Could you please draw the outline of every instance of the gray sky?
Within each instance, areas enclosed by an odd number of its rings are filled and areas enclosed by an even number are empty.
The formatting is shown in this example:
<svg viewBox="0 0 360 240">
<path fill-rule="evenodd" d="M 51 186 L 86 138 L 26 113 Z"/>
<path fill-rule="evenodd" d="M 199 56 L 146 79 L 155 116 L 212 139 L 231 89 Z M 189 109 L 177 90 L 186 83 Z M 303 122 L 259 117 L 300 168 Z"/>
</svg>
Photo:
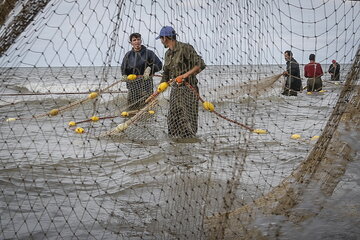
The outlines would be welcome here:
<svg viewBox="0 0 360 240">
<path fill-rule="evenodd" d="M 163 25 L 172 25 L 179 35 L 178 40 L 192 44 L 203 57 L 207 65 L 248 64 L 285 64 L 282 53 L 286 50 L 292 50 L 296 59 L 301 63 L 307 63 L 309 54 L 315 52 L 318 62 L 328 64 L 333 58 L 342 63 L 351 61 L 360 43 L 360 2 L 331 0 L 325 1 L 300 0 L 292 1 L 235 1 L 181 0 L 158 1 L 144 0 L 125 1 L 121 7 L 120 20 L 116 18 L 118 7 L 114 0 L 68 1 L 54 0 L 43 12 L 38 15 L 34 23 L 18 38 L 16 42 L 0 60 L 2 67 L 15 66 L 101 66 L 107 63 L 107 53 L 111 55 L 112 65 L 120 65 L 123 55 L 131 48 L 127 38 L 131 32 L 140 32 L 143 37 L 143 44 L 156 52 L 159 57 L 163 58 L 165 50 L 160 41 L 155 39 Z M 114 33 L 118 33 L 115 48 L 109 48 L 115 42 L 110 40 Z M 118 32 L 114 31 L 116 21 L 118 25 Z"/>
</svg>

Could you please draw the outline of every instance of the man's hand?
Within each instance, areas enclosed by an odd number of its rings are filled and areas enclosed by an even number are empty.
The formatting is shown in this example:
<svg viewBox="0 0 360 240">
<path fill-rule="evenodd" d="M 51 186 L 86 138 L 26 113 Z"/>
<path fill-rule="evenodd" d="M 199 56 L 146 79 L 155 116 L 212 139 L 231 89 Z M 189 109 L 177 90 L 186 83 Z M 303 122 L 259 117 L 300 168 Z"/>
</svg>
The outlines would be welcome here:
<svg viewBox="0 0 360 240">
<path fill-rule="evenodd" d="M 121 78 L 122 81 L 127 81 L 128 80 L 128 76 L 127 75 L 123 75 Z"/>
<path fill-rule="evenodd" d="M 284 71 L 283 74 L 284 76 L 288 76 L 289 75 L 287 71 Z"/>
<path fill-rule="evenodd" d="M 150 79 L 151 69 L 150 67 L 147 67 L 144 72 L 143 77 L 144 80 L 149 80 Z"/>
<path fill-rule="evenodd" d="M 175 78 L 177 79 L 175 79 L 178 85 L 184 82 L 182 81 L 189 76 L 185 75 L 187 74 L 182 74 L 184 75 L 181 75 L 177 77 Z"/>
</svg>

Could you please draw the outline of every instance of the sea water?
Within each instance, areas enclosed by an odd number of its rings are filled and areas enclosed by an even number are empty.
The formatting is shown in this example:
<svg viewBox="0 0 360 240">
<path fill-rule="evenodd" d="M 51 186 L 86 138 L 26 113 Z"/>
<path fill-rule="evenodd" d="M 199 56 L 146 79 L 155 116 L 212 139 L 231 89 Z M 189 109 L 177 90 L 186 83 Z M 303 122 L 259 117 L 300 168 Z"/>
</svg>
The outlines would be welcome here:
<svg viewBox="0 0 360 240">
<path fill-rule="evenodd" d="M 281 73 L 284 66 L 209 66 L 198 76 L 200 96 L 214 104 L 217 112 L 231 120 L 253 128 L 265 129 L 270 133 L 263 135 L 253 134 L 244 128 L 199 108 L 199 130 L 195 139 L 175 140 L 167 136 L 166 116 L 168 109 L 169 90 L 160 97 L 154 116 L 129 128 L 129 132 L 110 138 L 98 137 L 126 120 L 117 115 L 126 108 L 126 83 L 119 83 L 97 100 L 78 105 L 53 117 L 35 117 L 87 97 L 88 92 L 100 90 L 120 79 L 119 68 L 86 67 L 1 69 L 0 130 L 1 187 L 0 204 L 2 210 L 0 222 L 1 238 L 37 238 L 124 239 L 201 239 L 206 237 L 202 224 L 204 217 L 228 210 L 233 210 L 265 194 L 287 177 L 307 156 L 316 142 L 311 137 L 320 135 L 337 101 L 342 85 L 324 81 L 324 93 L 307 94 L 305 90 L 296 97 L 285 97 L 280 94 L 284 79 L 280 78 L 276 83 L 259 96 L 239 94 L 221 95 L 212 90 L 228 87 L 236 89 L 237 84 L 261 79 Z M 287 223 L 277 223 L 284 239 L 291 233 L 294 238 L 328 236 L 330 232 L 337 240 L 359 235 L 359 224 L 352 217 L 359 216 L 359 205 L 351 201 L 359 198 L 359 185 L 358 162 L 354 162 L 346 173 L 338 189 L 321 214 L 299 226 Z M 87 122 L 77 125 L 84 128 L 85 133 L 79 135 L 68 125 L 69 121 L 83 121 L 95 115 L 109 118 L 96 122 Z M 345 213 L 339 207 L 345 202 L 351 202 L 356 215 L 347 214 L 350 218 L 342 217 Z M 227 207 L 222 198 L 228 194 L 230 185 L 235 200 Z M 358 133 L 352 133 L 350 142 L 357 144 Z M 259 226 L 275 220 L 258 220 Z M 301 139 L 290 139 L 293 134 L 299 134 Z M 345 66 L 343 80 L 350 66 Z M 21 118 L 15 121 L 5 121 L 9 118 Z M 323 80 L 329 80 L 329 75 L 324 75 Z M 156 86 L 160 78 L 154 78 Z"/>
</svg>

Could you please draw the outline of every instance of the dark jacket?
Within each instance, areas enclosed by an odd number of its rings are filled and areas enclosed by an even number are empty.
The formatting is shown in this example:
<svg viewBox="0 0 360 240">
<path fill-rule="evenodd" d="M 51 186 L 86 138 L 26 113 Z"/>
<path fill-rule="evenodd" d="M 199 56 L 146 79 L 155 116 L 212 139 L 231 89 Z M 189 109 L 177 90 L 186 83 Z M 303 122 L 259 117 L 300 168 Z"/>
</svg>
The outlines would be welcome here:
<svg viewBox="0 0 360 240">
<path fill-rule="evenodd" d="M 340 77 L 340 63 L 339 65 L 336 61 L 335 66 L 332 64 L 329 66 L 328 72 L 331 73 L 332 73 L 331 78 L 331 80 L 338 81 L 339 81 Z"/>
<path fill-rule="evenodd" d="M 121 67 L 122 75 L 128 75 L 132 74 L 139 75 L 143 75 L 146 68 L 151 66 L 151 75 L 161 70 L 162 64 L 160 60 L 153 51 L 149 50 L 144 46 L 142 46 L 141 50 L 137 52 L 133 50 L 130 51 L 125 54 Z M 153 80 L 151 76 L 149 79 L 145 80 L 142 78 L 138 78 L 134 80 L 126 82 L 126 86 L 128 90 L 127 102 L 128 106 L 128 110 L 134 110 L 139 109 L 145 106 L 145 101 L 153 92 Z"/>
<path fill-rule="evenodd" d="M 332 64 L 330 65 L 328 71 L 329 73 L 333 73 L 337 75 L 340 73 L 340 64 L 336 63 L 335 64 L 336 65 L 334 68 L 334 64 Z"/>
<path fill-rule="evenodd" d="M 298 62 L 293 58 L 291 58 L 291 60 L 286 62 L 286 69 L 289 75 L 288 76 L 285 85 L 286 88 L 296 91 L 300 91 L 302 87 L 302 85 L 300 77 L 300 70 Z"/>
<path fill-rule="evenodd" d="M 141 49 L 138 53 L 133 50 L 127 52 L 125 56 L 121 65 L 121 69 L 122 75 L 128 75 L 132 74 L 139 75 L 143 75 L 144 72 L 147 67 L 150 66 L 152 70 L 151 73 L 152 74 L 161 70 L 162 68 L 162 64 L 160 60 L 155 54 L 153 51 L 149 50 L 144 46 L 143 45 Z"/>
</svg>

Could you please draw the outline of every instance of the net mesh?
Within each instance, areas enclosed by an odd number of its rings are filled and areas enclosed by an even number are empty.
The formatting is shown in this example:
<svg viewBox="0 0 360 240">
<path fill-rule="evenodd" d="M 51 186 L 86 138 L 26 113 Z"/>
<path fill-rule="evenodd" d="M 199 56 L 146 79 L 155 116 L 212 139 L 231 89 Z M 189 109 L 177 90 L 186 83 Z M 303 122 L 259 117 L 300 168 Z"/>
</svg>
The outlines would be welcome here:
<svg viewBox="0 0 360 240">
<path fill-rule="evenodd" d="M 0 3 L 0 129 L 1 189 L 0 239 L 43 239 L 272 239 L 307 238 L 323 239 L 333 235 L 348 239 L 359 237 L 360 205 L 352 200 L 359 197 L 357 178 L 358 161 L 359 116 L 360 6 L 358 1 L 205 1 L 199 0 L 123 1 L 60 1 L 5 0 Z M 155 63 L 148 59 L 143 68 L 124 73 L 123 60 L 132 47 L 129 41 L 130 33 L 141 33 L 142 44 L 165 65 L 166 49 L 157 38 L 163 26 L 173 26 L 180 42 L 189 43 L 207 66 L 196 76 L 198 83 L 177 84 L 173 76 L 165 87 L 159 84 L 164 71 L 154 69 Z M 286 78 L 282 73 L 287 70 L 283 53 L 290 49 L 299 66 L 301 83 L 305 86 L 304 67 L 313 52 L 323 69 L 323 91 L 309 92 L 304 88 L 294 96 L 282 96 Z M 328 72 L 334 58 L 340 65 L 340 80 L 336 82 Z M 146 65 L 151 67 L 150 73 L 145 72 Z"/>
</svg>

